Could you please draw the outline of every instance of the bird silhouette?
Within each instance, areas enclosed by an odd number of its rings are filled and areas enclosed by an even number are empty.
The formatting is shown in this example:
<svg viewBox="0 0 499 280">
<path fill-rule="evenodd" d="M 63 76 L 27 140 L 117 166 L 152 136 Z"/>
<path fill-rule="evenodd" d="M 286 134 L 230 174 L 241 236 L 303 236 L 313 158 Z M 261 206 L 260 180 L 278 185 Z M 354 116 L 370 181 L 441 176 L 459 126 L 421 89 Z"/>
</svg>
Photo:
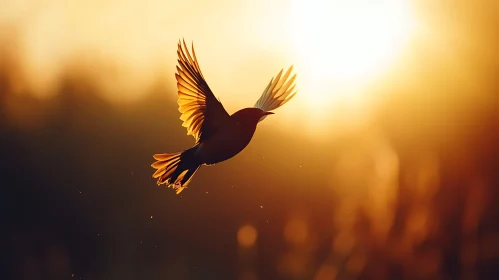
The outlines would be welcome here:
<svg viewBox="0 0 499 280">
<path fill-rule="evenodd" d="M 192 57 L 183 39 L 183 45 L 179 40 L 177 53 L 178 57 L 177 73 L 175 75 L 177 81 L 179 110 L 181 114 L 180 118 L 183 122 L 183 126 L 187 128 L 187 135 L 193 135 L 196 141 L 194 146 L 181 152 L 156 154 L 152 157 L 156 160 L 151 166 L 156 169 L 152 177 L 157 179 L 157 185 L 164 184 L 175 189 L 178 195 L 188 184 L 201 165 L 212 165 L 234 157 L 248 145 L 254 134 L 258 123 L 274 112 L 270 112 L 286 103 L 296 94 L 294 82 L 297 74 L 290 77 L 293 67 L 292 65 L 282 76 L 283 70 L 279 72 L 276 78 L 272 78 L 260 97 L 253 107 L 241 109 L 230 116 L 221 103 L 214 95 L 203 76 L 196 57 L 193 43 L 191 47 Z"/>
</svg>

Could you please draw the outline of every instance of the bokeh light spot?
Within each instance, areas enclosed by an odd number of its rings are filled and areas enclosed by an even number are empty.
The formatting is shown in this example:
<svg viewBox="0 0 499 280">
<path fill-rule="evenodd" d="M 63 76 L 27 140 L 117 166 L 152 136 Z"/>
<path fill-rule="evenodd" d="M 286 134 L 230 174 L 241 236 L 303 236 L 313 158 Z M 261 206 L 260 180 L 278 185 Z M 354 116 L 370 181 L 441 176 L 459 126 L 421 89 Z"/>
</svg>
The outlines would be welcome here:
<svg viewBox="0 0 499 280">
<path fill-rule="evenodd" d="M 247 248 L 254 246 L 255 243 L 257 238 L 257 231 L 253 226 L 249 225 L 244 225 L 238 230 L 237 235 L 237 239 L 240 246 L 245 247 L 249 247 Z"/>
<path fill-rule="evenodd" d="M 325 264 L 327 265 L 322 265 L 317 272 L 314 278 L 314 280 L 335 280 L 337 275 L 337 270 L 334 266 Z"/>
</svg>

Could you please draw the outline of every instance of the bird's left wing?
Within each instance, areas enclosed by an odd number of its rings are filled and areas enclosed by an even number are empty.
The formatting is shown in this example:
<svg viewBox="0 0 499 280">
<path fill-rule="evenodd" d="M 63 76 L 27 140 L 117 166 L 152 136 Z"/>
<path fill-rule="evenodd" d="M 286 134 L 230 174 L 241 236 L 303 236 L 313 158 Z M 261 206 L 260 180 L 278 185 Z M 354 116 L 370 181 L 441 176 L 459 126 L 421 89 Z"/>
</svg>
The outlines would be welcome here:
<svg viewBox="0 0 499 280">
<path fill-rule="evenodd" d="M 192 44 L 192 57 L 184 41 L 182 46 L 179 40 L 177 53 L 178 55 L 178 63 L 176 76 L 178 91 L 178 103 L 181 114 L 180 118 L 183 122 L 183 126 L 187 128 L 187 135 L 193 135 L 197 143 L 215 133 L 221 125 L 223 125 L 230 117 L 222 105 L 216 98 L 209 87 L 203 76 L 200 68 Z"/>
<path fill-rule="evenodd" d="M 288 102 L 296 93 L 294 84 L 296 77 L 295 73 L 290 79 L 290 75 L 293 69 L 292 65 L 283 76 L 283 69 L 279 72 L 276 78 L 272 78 L 265 90 L 254 106 L 254 107 L 262 109 L 264 111 L 271 111 L 276 109 Z M 261 121 L 267 116 L 264 116 L 259 120 Z"/>
</svg>

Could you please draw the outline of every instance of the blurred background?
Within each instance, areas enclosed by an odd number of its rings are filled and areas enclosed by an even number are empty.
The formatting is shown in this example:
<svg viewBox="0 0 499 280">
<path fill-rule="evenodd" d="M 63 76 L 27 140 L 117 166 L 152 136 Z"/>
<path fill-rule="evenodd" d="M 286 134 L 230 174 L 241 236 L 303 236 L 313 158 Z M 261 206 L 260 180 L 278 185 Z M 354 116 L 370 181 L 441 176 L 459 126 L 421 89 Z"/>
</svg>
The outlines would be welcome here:
<svg viewBox="0 0 499 280">
<path fill-rule="evenodd" d="M 0 0 L 0 246 L 0 279 L 303 279 L 322 280 L 345 279 L 499 279 L 499 32 L 499 1 L 364 0 L 188 1 L 124 1 Z M 208 83 L 230 113 L 254 104 L 276 72 L 294 63 L 299 94 L 260 125 L 250 145 L 234 159 L 199 170 L 188 188 L 179 195 L 152 180 L 152 154 L 183 150 L 194 143 L 180 123 L 176 100 L 176 44 L 181 37 L 195 44 L 197 57 Z"/>
</svg>

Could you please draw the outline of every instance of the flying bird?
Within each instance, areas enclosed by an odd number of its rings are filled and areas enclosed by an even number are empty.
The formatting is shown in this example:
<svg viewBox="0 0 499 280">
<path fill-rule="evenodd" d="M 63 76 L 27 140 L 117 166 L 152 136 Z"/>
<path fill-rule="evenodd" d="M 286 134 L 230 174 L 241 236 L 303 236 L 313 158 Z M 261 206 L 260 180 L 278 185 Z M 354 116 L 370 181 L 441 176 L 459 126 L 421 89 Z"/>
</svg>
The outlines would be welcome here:
<svg viewBox="0 0 499 280">
<path fill-rule="evenodd" d="M 292 65 L 285 73 L 281 70 L 276 77 L 272 78 L 260 97 L 253 107 L 242 109 L 231 115 L 227 112 L 222 104 L 215 96 L 208 85 L 202 73 L 196 57 L 193 43 L 191 55 L 184 40 L 182 44 L 179 40 L 177 53 L 178 57 L 177 73 L 175 75 L 177 81 L 179 110 L 181 114 L 180 118 L 183 122 L 183 126 L 187 128 L 187 134 L 193 136 L 196 142 L 194 146 L 181 152 L 156 154 L 152 157 L 156 160 L 151 166 L 156 169 L 152 177 L 157 179 L 157 185 L 164 184 L 175 189 L 178 195 L 188 184 L 201 165 L 212 165 L 224 161 L 233 157 L 243 150 L 250 142 L 258 124 L 275 110 L 286 103 L 296 94 L 295 83 L 296 74 L 290 77 L 293 67 Z"/>
</svg>

